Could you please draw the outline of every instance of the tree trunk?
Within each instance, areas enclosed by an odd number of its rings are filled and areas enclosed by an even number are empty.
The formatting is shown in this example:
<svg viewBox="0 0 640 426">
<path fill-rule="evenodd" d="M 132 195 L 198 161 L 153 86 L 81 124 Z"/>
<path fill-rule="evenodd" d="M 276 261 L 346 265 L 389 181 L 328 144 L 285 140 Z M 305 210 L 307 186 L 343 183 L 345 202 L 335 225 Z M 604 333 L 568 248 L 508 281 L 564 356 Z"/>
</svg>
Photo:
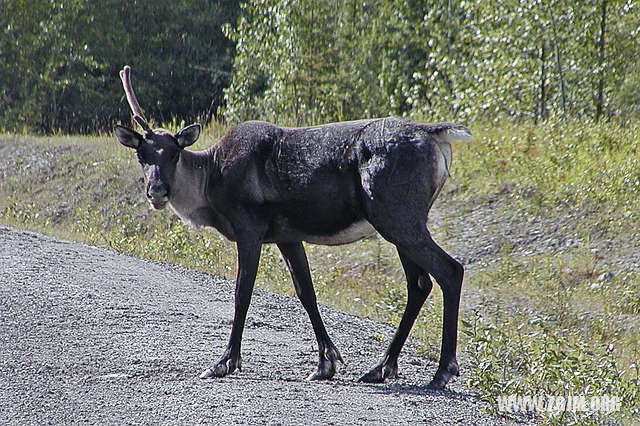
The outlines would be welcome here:
<svg viewBox="0 0 640 426">
<path fill-rule="evenodd" d="M 599 70 L 598 93 L 596 105 L 596 121 L 600 120 L 602 116 L 604 107 L 604 89 L 605 67 L 605 61 L 606 57 L 605 44 L 607 4 L 607 0 L 602 0 L 601 7 L 600 33 L 599 46 Z"/>
<path fill-rule="evenodd" d="M 543 37 L 540 56 L 541 64 L 541 70 L 539 88 L 540 89 L 538 103 L 535 114 L 535 124 L 537 124 L 539 120 L 544 121 L 546 117 L 546 112 L 547 108 L 546 103 L 546 90 L 547 68 L 546 60 L 547 52 L 547 46 L 546 41 Z"/>
<path fill-rule="evenodd" d="M 563 115 L 563 119 L 567 119 L 567 98 L 563 73 L 561 54 L 558 43 L 558 37 L 556 27 L 555 17 L 551 8 L 549 10 L 551 20 L 553 36 L 553 42 L 555 55 L 556 65 L 561 93 Z"/>
</svg>

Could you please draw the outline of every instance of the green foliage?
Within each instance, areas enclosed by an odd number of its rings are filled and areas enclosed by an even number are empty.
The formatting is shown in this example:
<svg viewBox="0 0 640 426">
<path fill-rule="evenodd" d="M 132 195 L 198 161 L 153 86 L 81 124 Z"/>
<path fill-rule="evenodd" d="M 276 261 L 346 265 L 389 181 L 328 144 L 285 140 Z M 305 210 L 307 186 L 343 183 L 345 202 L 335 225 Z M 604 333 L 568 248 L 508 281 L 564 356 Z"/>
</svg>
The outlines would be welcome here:
<svg viewBox="0 0 640 426">
<path fill-rule="evenodd" d="M 0 128 L 12 131 L 59 132 L 84 132 L 107 129 L 116 118 L 127 123 L 129 115 L 126 102 L 122 102 L 122 92 L 117 72 L 127 63 L 134 69 L 134 85 L 142 106 L 153 120 L 164 122 L 176 117 L 180 120 L 210 119 L 222 101 L 222 89 L 227 85 L 230 77 L 233 46 L 221 31 L 222 23 L 236 21 L 238 1 L 218 2 L 207 0 L 183 0 L 171 2 L 148 2 L 117 0 L 94 2 L 79 0 L 2 0 L 0 19 Z"/>
<path fill-rule="evenodd" d="M 640 15 L 637 0 L 550 1 L 500 0 L 467 1 L 377 0 L 258 0 L 240 1 L 182 0 L 174 2 L 109 0 L 94 3 L 80 0 L 3 0 L 0 24 L 0 129 L 24 132 L 86 132 L 107 129 L 114 120 L 129 120 L 116 72 L 125 64 L 133 65 L 136 91 L 150 118 L 158 122 L 208 120 L 221 114 L 233 121 L 262 118 L 296 125 L 388 115 L 411 116 L 432 120 L 495 120 L 506 117 L 536 122 L 556 117 L 634 116 L 637 105 L 635 79 L 639 46 Z"/>
<path fill-rule="evenodd" d="M 613 230 L 636 229 L 640 218 L 640 200 L 637 196 L 640 185 L 640 160 L 638 153 L 640 142 L 638 124 L 632 122 L 624 126 L 611 123 L 589 124 L 569 121 L 565 122 L 558 121 L 542 126 L 506 124 L 500 127 L 486 126 L 474 128 L 476 138 L 473 143 L 457 145 L 456 158 L 452 166 L 457 182 L 464 194 L 472 195 L 507 192 L 516 204 L 522 208 L 543 211 L 549 214 L 558 209 L 567 208 L 586 216 L 585 226 L 595 226 Z"/>
<path fill-rule="evenodd" d="M 307 117 L 308 121 L 321 121 L 330 117 L 340 100 L 334 96 L 340 81 L 333 80 L 336 76 L 339 50 L 333 43 L 332 32 L 336 30 L 336 24 L 333 18 L 334 5 L 328 2 L 260 0 L 241 4 L 242 11 L 237 30 L 227 27 L 228 36 L 237 43 L 237 53 L 234 64 L 235 71 L 234 78 L 236 83 L 227 91 L 226 96 L 229 101 L 227 113 L 230 117 L 244 119 L 262 117 L 274 119 L 279 116 L 302 124 L 302 117 Z"/>
<path fill-rule="evenodd" d="M 226 93 L 228 102 L 227 117 L 236 120 L 260 117 L 299 124 L 385 115 L 415 115 L 432 119 L 514 118 L 536 122 L 554 116 L 601 117 L 597 114 L 613 113 L 609 100 L 627 74 L 633 71 L 634 54 L 639 48 L 628 33 L 637 34 L 638 15 L 636 2 L 619 0 L 534 2 L 522 0 L 467 2 L 461 0 L 428 2 L 367 0 L 303 1 L 290 8 L 290 0 L 253 0 L 244 4 L 237 30 L 228 33 L 238 43 L 233 81 Z M 600 104 L 604 112 L 597 113 Z"/>
<path fill-rule="evenodd" d="M 539 255 L 532 258 L 505 256 L 492 269 L 474 275 L 468 285 L 482 289 L 483 298 L 473 311 L 463 318 L 461 331 L 468 338 L 466 352 L 469 356 L 469 381 L 496 410 L 498 395 L 611 395 L 620 397 L 622 404 L 622 415 L 637 418 L 640 414 L 640 388 L 638 340 L 640 335 L 634 327 L 624 332 L 625 324 L 636 323 L 640 318 L 636 306 L 621 298 L 621 294 L 637 294 L 638 271 L 631 271 L 604 283 L 598 280 L 600 266 L 592 253 L 578 249 L 559 256 Z M 544 412 L 544 420 L 549 423 L 574 424 L 601 424 L 612 420 L 593 413 Z"/>
<path fill-rule="evenodd" d="M 622 402 L 622 416 L 637 416 L 640 402 L 640 378 L 634 366 L 624 369 L 616 362 L 614 345 L 594 345 L 586 342 L 570 330 L 558 329 L 539 318 L 527 321 L 516 322 L 507 318 L 486 319 L 476 312 L 472 319 L 463 321 L 462 331 L 468 336 L 469 370 L 469 383 L 481 392 L 482 397 L 497 410 L 497 397 L 501 395 L 533 395 L 618 396 Z M 608 424 L 611 419 L 598 413 L 558 411 L 542 413 L 543 421 L 552 424 Z"/>
<path fill-rule="evenodd" d="M 615 110 L 622 119 L 637 121 L 640 117 L 640 72 L 635 72 L 627 75 L 624 80 L 612 101 Z"/>
<path fill-rule="evenodd" d="M 74 40 L 74 35 L 86 29 L 89 24 L 80 13 L 83 1 L 73 0 L 62 2 L 42 1 L 2 1 L 3 12 L 0 16 L 0 26 L 2 33 L 0 40 L 0 69 L 2 82 L 0 97 L 2 127 L 17 129 L 31 125 L 49 129 L 59 127 L 59 120 L 64 114 L 61 110 L 65 108 L 65 95 L 84 88 L 71 79 L 68 72 L 72 69 L 80 75 L 98 66 L 88 49 L 80 40 Z"/>
</svg>

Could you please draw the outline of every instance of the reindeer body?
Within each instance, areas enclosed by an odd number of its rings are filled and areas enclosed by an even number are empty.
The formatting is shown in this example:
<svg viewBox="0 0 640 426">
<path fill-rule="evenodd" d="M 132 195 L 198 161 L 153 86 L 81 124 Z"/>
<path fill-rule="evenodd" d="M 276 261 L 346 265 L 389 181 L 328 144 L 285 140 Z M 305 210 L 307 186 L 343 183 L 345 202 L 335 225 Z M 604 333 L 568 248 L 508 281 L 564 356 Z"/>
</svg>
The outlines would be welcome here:
<svg viewBox="0 0 640 426">
<path fill-rule="evenodd" d="M 449 175 L 452 140 L 471 140 L 471 132 L 465 127 L 450 123 L 425 124 L 390 118 L 353 121 L 300 128 L 286 128 L 259 121 L 242 122 L 208 150 L 197 152 L 185 150 L 199 137 L 200 125 L 188 126 L 176 133 L 151 129 L 142 114 L 129 80 L 130 67 L 126 67 L 120 74 L 136 122 L 144 129 L 144 135 L 124 126 L 116 126 L 115 132 L 122 145 L 135 149 L 145 177 L 147 198 L 154 208 L 161 209 L 168 204 L 185 221 L 196 226 L 212 227 L 237 244 L 238 259 L 233 326 L 227 347 L 221 358 L 202 374 L 202 378 L 222 377 L 241 368 L 241 340 L 258 267 L 262 243 L 276 243 L 291 273 L 296 292 L 310 318 L 318 342 L 319 368 L 308 377 L 313 380 L 329 379 L 336 373 L 335 363 L 343 359 L 329 337 L 319 313 L 303 242 L 332 245 L 350 243 L 376 232 L 396 246 L 407 280 L 408 298 L 406 308 L 397 331 L 381 361 L 359 380 L 366 382 L 380 382 L 397 375 L 397 359 L 411 328 L 432 288 L 432 276 L 443 290 L 444 312 L 440 363 L 430 386 L 441 390 L 458 370 L 456 355 L 458 310 L 464 268 L 434 242 L 427 228 L 427 214 Z"/>
<path fill-rule="evenodd" d="M 398 207 L 409 201 L 405 196 L 413 196 L 412 201 L 426 214 L 446 179 L 450 162 L 450 142 L 442 133 L 459 127 L 446 123 L 433 125 L 410 122 L 394 118 L 335 123 L 305 128 L 284 128 L 260 121 L 245 122 L 233 129 L 213 147 L 201 153 L 182 154 L 176 173 L 186 177 L 177 179 L 186 183 L 175 187 L 169 204 L 182 219 L 196 226 L 214 227 L 229 239 L 235 241 L 233 222 L 241 210 L 268 225 L 263 242 L 290 242 L 301 241 L 329 245 L 346 244 L 376 233 L 370 218 L 371 204 L 395 197 L 400 197 Z M 200 165 L 201 176 L 192 176 L 194 161 Z M 421 197 L 415 197 L 413 187 L 420 188 Z"/>
</svg>

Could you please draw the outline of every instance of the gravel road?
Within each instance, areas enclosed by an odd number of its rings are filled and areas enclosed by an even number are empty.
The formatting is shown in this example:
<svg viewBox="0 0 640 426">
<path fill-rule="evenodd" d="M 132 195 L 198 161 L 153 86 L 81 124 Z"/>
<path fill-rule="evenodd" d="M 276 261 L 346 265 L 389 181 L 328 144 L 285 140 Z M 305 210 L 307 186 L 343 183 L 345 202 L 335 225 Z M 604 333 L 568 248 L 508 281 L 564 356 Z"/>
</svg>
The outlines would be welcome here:
<svg viewBox="0 0 640 426">
<path fill-rule="evenodd" d="M 126 256 L 106 250 L 0 226 L 0 424 L 124 423 L 131 424 L 346 424 L 497 424 L 505 422 L 483 412 L 483 406 L 460 382 L 451 384 L 449 390 L 438 392 L 425 389 L 437 366 L 416 353 L 409 342 L 400 358 L 400 378 L 383 385 L 357 384 L 356 379 L 374 364 L 388 342 L 375 339 L 377 335 L 392 336 L 392 327 L 321 307 L 327 326 L 347 365 L 341 366 L 334 380 L 327 382 L 305 382 L 316 363 L 315 340 L 306 315 L 296 299 L 257 290 L 254 295 L 243 342 L 243 371 L 219 380 L 199 380 L 197 375 L 221 354 L 227 339 L 233 313 L 233 284 L 210 275 Z"/>
</svg>

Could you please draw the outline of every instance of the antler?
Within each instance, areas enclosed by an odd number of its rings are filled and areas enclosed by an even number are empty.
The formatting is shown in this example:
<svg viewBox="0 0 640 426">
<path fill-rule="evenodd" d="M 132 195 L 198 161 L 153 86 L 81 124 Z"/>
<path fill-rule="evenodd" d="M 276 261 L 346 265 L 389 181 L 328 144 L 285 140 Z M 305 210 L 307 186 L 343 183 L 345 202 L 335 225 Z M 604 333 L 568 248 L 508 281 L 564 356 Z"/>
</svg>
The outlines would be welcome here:
<svg viewBox="0 0 640 426">
<path fill-rule="evenodd" d="M 146 132 L 153 132 L 147 121 L 144 116 L 139 104 L 135 96 L 133 89 L 131 85 L 130 74 L 131 68 L 127 64 L 119 73 L 127 99 L 130 107 L 133 114 L 133 118 L 138 125 Z"/>
</svg>

